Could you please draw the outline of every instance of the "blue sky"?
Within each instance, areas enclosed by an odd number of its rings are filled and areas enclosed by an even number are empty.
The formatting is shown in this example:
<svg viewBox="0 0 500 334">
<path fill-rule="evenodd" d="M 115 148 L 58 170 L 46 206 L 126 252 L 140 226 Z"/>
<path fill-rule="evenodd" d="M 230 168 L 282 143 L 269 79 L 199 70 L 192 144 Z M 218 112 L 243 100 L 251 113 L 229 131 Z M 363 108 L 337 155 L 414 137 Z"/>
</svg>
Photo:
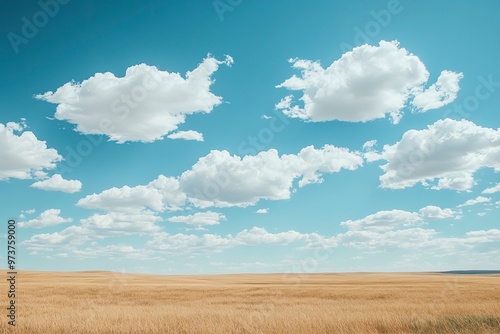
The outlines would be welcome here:
<svg viewBox="0 0 500 334">
<path fill-rule="evenodd" d="M 496 110 L 500 100 L 500 77 L 497 36 L 500 31 L 499 4 L 495 1 L 447 3 L 410 1 L 288 1 L 286 5 L 261 1 L 58 1 L 42 1 L 29 4 L 3 3 L 2 18 L 0 114 L 0 185 L 2 216 L 18 220 L 18 268 L 34 270 L 104 270 L 175 274 L 265 272 L 417 271 L 463 269 L 495 269 L 500 251 L 499 211 L 500 205 L 500 118 Z"/>
</svg>

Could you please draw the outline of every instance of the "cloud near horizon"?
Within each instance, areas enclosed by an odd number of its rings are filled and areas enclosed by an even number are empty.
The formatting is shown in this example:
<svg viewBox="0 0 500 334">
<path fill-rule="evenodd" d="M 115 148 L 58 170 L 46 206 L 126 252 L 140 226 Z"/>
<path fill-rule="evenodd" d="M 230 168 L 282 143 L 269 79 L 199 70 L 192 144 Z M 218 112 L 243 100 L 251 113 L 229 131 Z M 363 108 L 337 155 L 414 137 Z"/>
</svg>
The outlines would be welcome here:
<svg viewBox="0 0 500 334">
<path fill-rule="evenodd" d="M 455 212 L 450 209 L 445 209 L 435 206 L 427 206 L 416 212 L 411 212 L 397 209 L 382 211 L 372 214 L 358 220 L 350 220 L 342 222 L 340 225 L 345 227 L 352 231 L 369 231 L 382 232 L 392 230 L 403 227 L 409 227 L 417 225 L 421 225 L 430 220 L 452 218 L 455 216 Z"/>
</svg>

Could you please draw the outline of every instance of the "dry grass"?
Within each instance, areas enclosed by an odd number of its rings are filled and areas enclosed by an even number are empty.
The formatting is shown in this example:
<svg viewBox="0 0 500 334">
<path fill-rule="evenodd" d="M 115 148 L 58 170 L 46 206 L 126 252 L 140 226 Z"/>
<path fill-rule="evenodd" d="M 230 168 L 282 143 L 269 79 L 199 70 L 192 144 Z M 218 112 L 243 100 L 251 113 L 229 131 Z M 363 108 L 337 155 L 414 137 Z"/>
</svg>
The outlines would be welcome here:
<svg viewBox="0 0 500 334">
<path fill-rule="evenodd" d="M 0 332 L 65 334 L 70 333 L 204 333 L 462 333 L 500 333 L 500 275 L 393 274 L 318 274 L 303 276 L 261 275 L 177 276 L 128 275 L 104 272 L 62 273 L 20 272 L 18 276 L 18 320 L 15 330 L 8 326 L 4 308 L 0 328 Z M 7 305 L 6 293 L 0 292 L 2 305 Z"/>
</svg>

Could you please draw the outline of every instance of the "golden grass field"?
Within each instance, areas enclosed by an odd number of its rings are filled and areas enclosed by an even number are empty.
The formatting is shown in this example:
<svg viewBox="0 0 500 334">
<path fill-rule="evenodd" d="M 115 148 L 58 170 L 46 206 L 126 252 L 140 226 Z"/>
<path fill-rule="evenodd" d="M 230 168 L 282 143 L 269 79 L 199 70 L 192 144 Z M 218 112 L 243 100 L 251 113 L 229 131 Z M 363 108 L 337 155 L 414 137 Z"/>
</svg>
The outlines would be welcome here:
<svg viewBox="0 0 500 334">
<path fill-rule="evenodd" d="M 93 272 L 53 273 L 19 271 L 17 279 L 17 327 L 8 326 L 5 307 L 0 328 L 2 333 L 38 333 L 59 334 L 84 333 L 281 333 L 500 333 L 500 275 L 400 274 L 375 274 L 371 273 L 287 275 L 273 274 L 194 276 L 164 276 Z M 2 306 L 7 304 L 7 294 L 2 292 Z"/>
</svg>

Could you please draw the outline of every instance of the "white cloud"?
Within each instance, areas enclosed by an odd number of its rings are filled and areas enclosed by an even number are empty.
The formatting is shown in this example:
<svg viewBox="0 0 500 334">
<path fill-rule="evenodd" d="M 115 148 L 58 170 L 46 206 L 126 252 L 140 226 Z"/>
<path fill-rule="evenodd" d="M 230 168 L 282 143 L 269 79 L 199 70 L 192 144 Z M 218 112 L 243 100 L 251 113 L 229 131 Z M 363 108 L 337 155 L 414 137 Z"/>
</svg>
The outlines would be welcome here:
<svg viewBox="0 0 500 334">
<path fill-rule="evenodd" d="M 341 226 L 344 226 L 353 231 L 385 231 L 393 229 L 397 227 L 410 226 L 417 224 L 422 223 L 422 219 L 418 213 L 399 210 L 391 210 L 389 211 L 380 211 L 374 214 L 369 215 L 359 220 L 350 220 L 341 222 Z"/>
<path fill-rule="evenodd" d="M 80 220 L 81 225 L 75 226 L 70 226 L 58 232 L 33 235 L 30 239 L 26 240 L 21 243 L 26 249 L 34 251 L 70 250 L 74 254 L 79 255 L 79 250 L 77 247 L 88 242 L 115 236 L 133 235 L 154 234 L 159 233 L 160 228 L 155 223 L 161 220 L 155 213 L 147 210 L 139 210 L 141 211 L 111 212 L 104 214 L 95 214 L 88 218 Z"/>
<path fill-rule="evenodd" d="M 419 248 L 428 246 L 428 244 L 434 240 L 438 233 L 434 230 L 430 229 L 414 228 L 409 229 L 389 230 L 351 230 L 340 234 L 335 237 L 336 241 L 339 245 L 355 248 L 381 249 L 386 248 Z"/>
<path fill-rule="evenodd" d="M 260 199 L 278 200 L 289 199 L 296 182 L 299 188 L 312 183 L 321 183 L 323 173 L 336 173 L 343 169 L 354 170 L 363 165 L 361 153 L 330 145 L 326 145 L 319 149 L 309 146 L 303 149 L 299 153 L 279 156 L 275 149 L 261 152 L 254 156 L 232 156 L 226 151 L 213 150 L 207 155 L 201 158 L 188 170 L 181 174 L 179 178 L 160 176 L 155 180 L 146 185 L 115 187 L 105 190 L 98 194 L 91 194 L 79 200 L 77 205 L 85 208 L 103 210 L 110 212 L 147 209 L 158 212 L 178 210 L 186 205 L 193 205 L 199 208 L 215 207 L 247 206 L 256 204 Z"/>
<path fill-rule="evenodd" d="M 372 140 L 365 142 L 362 147 L 364 151 L 365 150 L 370 151 L 375 145 L 376 147 L 377 141 L 378 140 Z"/>
<path fill-rule="evenodd" d="M 57 249 L 59 251 L 64 248 L 70 248 L 74 249 L 75 247 L 95 238 L 100 238 L 86 228 L 79 226 L 70 226 L 59 232 L 39 234 L 33 236 L 29 239 L 21 242 L 22 246 L 29 250 L 36 251 L 49 251 Z"/>
<path fill-rule="evenodd" d="M 109 229 L 109 223 L 86 222 L 81 226 L 71 226 L 59 232 L 35 235 L 22 243 L 23 247 L 31 252 L 50 251 L 64 252 L 76 257 L 93 257 L 158 259 L 167 255 L 205 255 L 240 246 L 269 245 L 297 245 L 299 249 L 318 249 L 322 257 L 329 254 L 331 257 L 336 247 L 346 247 L 379 252 L 389 249 L 418 249 L 424 256 L 437 256 L 456 255 L 460 250 L 467 249 L 468 254 L 484 254 L 484 249 L 500 240 L 500 230 L 494 229 L 467 232 L 463 237 L 441 237 L 435 230 L 416 227 L 406 228 L 421 221 L 415 213 L 393 210 L 364 217 L 365 224 L 369 221 L 368 217 L 389 222 L 393 228 L 389 229 L 380 228 L 381 224 L 369 224 L 376 228 L 363 228 L 359 225 L 346 232 L 331 236 L 325 236 L 314 233 L 302 233 L 292 230 L 274 233 L 268 232 L 265 228 L 257 227 L 243 230 L 235 235 L 198 234 L 172 234 L 158 231 L 153 225 L 144 225 L 138 216 L 127 217 L 123 212 L 123 217 L 111 222 L 111 226 L 121 220 L 127 221 L 121 233 L 116 233 L 115 229 Z M 154 227 L 146 232 L 151 233 L 151 239 L 147 241 L 144 248 L 134 248 L 128 245 L 109 245 L 97 247 L 94 241 L 119 234 L 141 234 L 145 226 Z M 436 211 L 435 207 L 429 206 L 418 211 L 420 216 L 432 210 Z M 79 247 L 87 242 L 91 243 L 89 247 Z M 409 217 L 411 222 L 406 221 Z"/>
<path fill-rule="evenodd" d="M 275 106 L 275 109 L 279 110 L 282 109 L 288 109 L 291 107 L 291 103 L 293 98 L 293 95 L 288 95 L 280 100 Z M 281 84 L 279 87 L 284 84 Z M 290 61 L 292 61 L 291 59 Z"/>
<path fill-rule="evenodd" d="M 220 224 L 220 220 L 226 220 L 226 218 L 223 214 L 210 211 L 205 212 L 199 212 L 191 215 L 181 216 L 175 216 L 167 219 L 168 221 L 176 223 L 184 223 L 190 225 L 200 226 L 211 225 L 215 225 Z"/>
<path fill-rule="evenodd" d="M 256 213 L 261 214 L 265 214 L 269 212 L 269 209 L 268 208 L 264 208 L 262 209 L 258 209 L 256 212 Z"/>
<path fill-rule="evenodd" d="M 279 156 L 277 151 L 273 149 L 259 153 L 255 156 L 232 156 L 226 151 L 213 150 L 182 174 L 179 178 L 160 176 L 149 184 L 132 187 L 126 186 L 119 188 L 114 187 L 97 194 L 91 194 L 79 200 L 77 206 L 113 212 L 134 211 L 146 209 L 158 212 L 178 210 L 189 203 L 199 208 L 239 206 L 243 207 L 256 204 L 260 199 L 278 200 L 289 199 L 296 181 L 299 188 L 312 183 L 322 183 L 322 173 L 335 173 L 343 169 L 354 170 L 363 165 L 363 160 L 359 152 L 351 152 L 344 148 L 338 148 L 331 145 L 326 145 L 319 150 L 311 146 L 302 149 L 299 153 Z"/>
<path fill-rule="evenodd" d="M 177 129 L 178 125 L 184 123 L 187 115 L 199 112 L 209 113 L 222 102 L 222 98 L 213 94 L 209 89 L 213 81 L 211 77 L 221 64 L 231 65 L 234 61 L 228 55 L 224 61 L 219 61 L 209 55 L 195 70 L 186 73 L 185 79 L 178 73 L 161 71 L 155 67 L 142 64 L 132 66 L 127 69 L 124 77 L 116 77 L 112 72 L 98 73 L 80 83 L 69 82 L 58 88 L 55 93 L 51 91 L 35 96 L 38 99 L 58 104 L 55 119 L 64 120 L 76 125 L 76 130 L 83 134 L 102 134 L 108 136 L 111 141 L 122 143 L 129 141 L 150 142 L 161 139 L 167 134 Z"/>
<path fill-rule="evenodd" d="M 350 220 L 341 222 L 341 226 L 344 226 L 352 231 L 363 231 L 382 232 L 399 228 L 422 224 L 426 221 L 434 219 L 439 219 L 454 218 L 455 212 L 449 208 L 443 209 L 439 207 L 430 205 L 420 209 L 418 212 L 412 212 L 396 209 L 376 212 L 358 220 Z"/>
<path fill-rule="evenodd" d="M 221 236 L 212 234 L 204 234 L 200 236 L 192 234 L 171 234 L 164 232 L 160 232 L 155 234 L 154 234 L 152 239 L 146 243 L 147 249 L 179 255 L 184 254 L 215 252 L 219 252 L 224 249 L 230 248 L 235 246 L 235 241 L 231 238 Z"/>
<path fill-rule="evenodd" d="M 64 241 L 66 237 L 58 232 L 56 232 L 51 234 L 47 233 L 34 235 L 28 240 L 22 242 L 22 246 L 23 245 L 29 250 L 40 250 L 45 251 L 52 250 L 52 247 L 57 245 Z"/>
<path fill-rule="evenodd" d="M 291 230 L 284 232 L 272 233 L 263 228 L 257 227 L 242 230 L 234 236 L 230 234 L 224 236 L 215 234 L 204 234 L 200 236 L 195 234 L 171 234 L 160 231 L 152 224 L 152 219 L 147 224 L 141 217 L 135 216 L 128 217 L 124 212 L 120 217 L 109 217 L 94 217 L 82 221 L 82 226 L 71 226 L 60 231 L 49 234 L 41 234 L 35 235 L 22 243 L 25 248 L 31 251 L 67 251 L 81 258 L 83 250 L 79 247 L 85 243 L 118 235 L 140 234 L 146 232 L 151 234 L 151 239 L 146 243 L 146 247 L 136 251 L 148 253 L 150 258 L 155 255 L 165 254 L 176 255 L 213 253 L 238 246 L 269 245 L 287 245 L 293 243 L 299 243 L 311 246 L 332 245 L 333 238 L 326 238 L 315 233 L 302 233 Z M 116 224 L 123 224 L 120 230 L 116 230 Z"/>
<path fill-rule="evenodd" d="M 200 141 L 200 142 L 204 141 L 203 136 L 203 134 L 196 131 L 190 130 L 186 131 L 179 131 L 171 134 L 167 136 L 168 138 L 173 139 L 182 139 L 187 140 Z"/>
<path fill-rule="evenodd" d="M 457 208 L 459 208 L 467 206 L 471 206 L 482 203 L 487 203 L 491 201 L 491 199 L 490 198 L 486 198 L 482 196 L 478 196 L 477 198 L 468 200 L 464 203 L 457 206 Z"/>
<path fill-rule="evenodd" d="M 491 194 L 495 193 L 500 192 L 500 183 L 497 183 L 496 186 L 488 188 L 482 191 L 483 194 Z"/>
<path fill-rule="evenodd" d="M 302 233 L 292 230 L 286 232 L 272 233 L 268 232 L 265 228 L 254 227 L 249 230 L 245 229 L 240 232 L 235 236 L 235 240 L 240 244 L 250 245 L 267 244 L 287 244 L 295 242 L 313 242 L 323 238 L 318 235 L 314 233 L 310 234 L 306 233 Z"/>
<path fill-rule="evenodd" d="M 82 227 L 100 235 L 133 235 L 155 232 L 161 230 L 155 223 L 161 220 L 155 213 L 148 210 L 138 210 L 140 211 L 114 212 L 109 212 L 105 214 L 95 214 L 88 218 L 81 220 Z"/>
<path fill-rule="evenodd" d="M 299 188 L 308 184 L 322 182 L 322 173 L 333 173 L 338 172 L 342 169 L 354 170 L 363 164 L 363 160 L 359 152 L 351 152 L 347 149 L 335 147 L 331 145 L 326 145 L 320 149 L 309 146 L 303 149 L 296 155 L 292 154 L 279 156 L 275 149 L 261 152 L 254 156 L 248 156 L 240 157 L 235 155 L 231 156 L 229 152 L 213 150 L 207 156 L 200 158 L 192 168 L 181 175 L 180 180 L 181 189 L 187 194 L 190 202 L 199 207 L 206 207 L 215 206 L 220 207 L 239 206 L 243 207 L 253 205 L 262 199 L 275 200 L 289 199 L 294 180 L 299 179 L 298 184 Z"/>
<path fill-rule="evenodd" d="M 31 187 L 49 191 L 60 191 L 68 193 L 74 193 L 80 191 L 82 186 L 81 182 L 77 180 L 64 180 L 60 174 L 55 174 L 50 178 L 46 180 L 34 182 Z"/>
<path fill-rule="evenodd" d="M 145 186 L 141 185 L 133 187 L 126 186 L 119 188 L 114 187 L 106 190 L 98 194 L 92 194 L 80 199 L 77 203 L 78 206 L 90 209 L 107 211 L 105 214 L 95 214 L 85 219 L 81 220 L 82 225 L 86 230 L 99 231 L 99 235 L 122 235 L 138 233 L 150 233 L 158 231 L 160 229 L 155 223 L 162 220 L 157 214 L 166 210 L 172 211 L 177 210 L 186 202 L 186 195 L 180 191 L 178 179 L 170 178 L 161 175 Z"/>
<path fill-rule="evenodd" d="M 469 241 L 477 243 L 490 242 L 499 242 L 500 240 L 500 230 L 498 229 L 492 229 L 485 231 L 486 230 L 471 231 L 466 233 L 466 237 Z"/>
<path fill-rule="evenodd" d="M 455 216 L 455 212 L 451 209 L 441 209 L 440 207 L 432 205 L 430 205 L 423 208 L 418 211 L 422 219 L 437 219 L 454 218 Z"/>
<path fill-rule="evenodd" d="M 19 227 L 24 228 L 41 228 L 58 225 L 64 223 L 70 222 L 73 220 L 70 218 L 64 218 L 60 217 L 60 209 L 50 209 L 41 213 L 37 218 L 23 222 L 19 222 Z"/>
<path fill-rule="evenodd" d="M 180 185 L 178 178 L 171 177 L 167 177 L 160 175 L 159 177 L 148 184 L 147 186 L 159 190 L 157 191 L 161 194 L 162 202 L 164 205 L 166 210 L 173 211 L 178 210 L 186 203 L 187 197 Z"/>
<path fill-rule="evenodd" d="M 400 189 L 413 186 L 418 183 L 425 185 L 437 179 L 438 183 L 431 188 L 436 189 L 470 190 L 475 183 L 473 175 L 478 169 L 486 167 L 493 168 L 496 172 L 500 171 L 500 130 L 491 129 L 479 126 L 467 120 L 459 120 L 446 119 L 437 121 L 423 130 L 410 130 L 404 133 L 401 140 L 393 145 L 385 145 L 382 152 L 371 160 L 387 160 L 386 164 L 381 167 L 384 173 L 380 178 L 381 186 L 385 188 Z"/>
<path fill-rule="evenodd" d="M 160 175 L 159 177 L 145 186 L 141 185 L 133 187 L 125 186 L 121 188 L 114 187 L 106 190 L 98 194 L 89 195 L 79 200 L 77 205 L 89 209 L 98 209 L 112 212 L 119 211 L 137 211 L 147 208 L 158 212 L 162 212 L 166 210 L 176 210 L 183 205 L 186 199 L 185 196 L 179 188 L 179 183 L 177 179 Z"/>
<path fill-rule="evenodd" d="M 76 257 L 81 259 L 92 258 L 105 258 L 111 260 L 119 259 L 140 260 L 146 260 L 161 259 L 161 258 L 153 256 L 149 250 L 137 248 L 127 245 L 120 244 L 122 245 L 109 245 L 97 247 L 88 247 L 81 249 L 74 249 L 73 253 Z"/>
<path fill-rule="evenodd" d="M 32 131 L 24 131 L 25 127 L 24 123 L 19 124 L 14 122 L 10 122 L 5 125 L 0 122 L 0 181 L 11 178 L 24 179 L 29 179 L 33 177 L 35 173 L 40 172 L 44 169 L 52 169 L 56 167 L 56 162 L 61 161 L 62 158 L 55 149 L 47 148 L 46 142 L 38 140 Z"/>
<path fill-rule="evenodd" d="M 161 194 L 156 189 L 145 186 L 139 186 L 133 187 L 125 186 L 120 188 L 113 187 L 98 194 L 89 195 L 81 199 L 77 203 L 77 205 L 88 209 L 98 209 L 108 211 L 133 211 L 145 207 L 160 212 L 164 210 L 164 206 L 162 202 Z"/>
<path fill-rule="evenodd" d="M 302 91 L 304 95 L 300 99 L 303 108 L 296 104 L 292 106 L 293 98 L 292 94 L 284 98 L 274 107 L 290 117 L 317 122 L 322 121 L 337 120 L 355 122 L 364 122 L 380 118 L 385 118 L 388 113 L 394 123 L 398 123 L 402 115 L 402 110 L 416 94 L 424 95 L 417 100 L 417 108 L 424 106 L 426 110 L 442 106 L 453 101 L 455 95 L 453 81 L 453 75 L 460 76 L 460 74 L 444 71 L 437 83 L 422 93 L 423 87 L 428 81 L 429 73 L 419 58 L 400 47 L 397 41 L 390 42 L 380 41 L 379 46 L 362 45 L 344 54 L 325 69 L 319 63 L 307 60 L 295 59 L 290 60 L 295 69 L 301 70 L 301 77 L 294 75 L 276 87 L 297 91 Z M 436 94 L 431 93 L 436 90 Z"/>
<path fill-rule="evenodd" d="M 329 237 L 313 233 L 302 233 L 292 230 L 284 232 L 272 233 L 263 228 L 254 227 L 250 230 L 245 229 L 234 236 L 230 235 L 223 236 L 214 234 L 205 234 L 201 236 L 190 234 L 169 234 L 165 232 L 155 233 L 150 241 L 146 244 L 147 250 L 177 255 L 188 254 L 203 254 L 217 252 L 238 246 L 269 245 L 288 245 L 294 243 L 307 245 L 303 249 L 314 247 L 322 250 L 321 254 L 328 253 L 331 248 L 342 246 L 354 248 L 382 250 L 386 248 L 407 249 L 428 249 L 440 255 L 444 252 L 454 253 L 458 247 L 466 247 L 471 249 L 482 244 L 500 241 L 500 230 L 476 231 L 467 232 L 464 237 L 439 237 L 439 233 L 432 229 L 412 228 L 389 230 L 352 230 Z"/>
<path fill-rule="evenodd" d="M 36 251 L 69 250 L 75 255 L 81 255 L 78 247 L 88 242 L 116 236 L 152 234 L 159 233 L 160 228 L 155 223 L 161 220 L 155 213 L 147 210 L 142 210 L 138 211 L 118 212 L 111 212 L 104 214 L 95 214 L 85 219 L 80 220 L 81 225 L 75 226 L 70 226 L 58 232 L 34 235 L 29 239 L 22 242 L 22 245 L 29 250 Z"/>
<path fill-rule="evenodd" d="M 454 101 L 460 88 L 459 85 L 459 81 L 463 78 L 463 74 L 445 70 L 446 71 L 442 71 L 436 83 L 432 85 L 421 93 L 416 94 L 412 104 L 423 112 L 433 109 L 436 109 L 446 105 Z"/>
<path fill-rule="evenodd" d="M 218 252 L 228 248 L 232 248 L 236 246 L 246 246 L 270 244 L 279 245 L 286 245 L 292 243 L 301 243 L 312 244 L 324 241 L 325 238 L 315 233 L 310 234 L 297 232 L 292 230 L 285 232 L 272 233 L 263 228 L 254 227 L 249 230 L 245 229 L 233 236 L 229 235 L 224 236 L 212 234 L 205 234 L 201 236 L 190 234 L 171 234 L 164 232 L 155 233 L 150 241 L 146 243 L 147 249 L 176 254 Z"/>
<path fill-rule="evenodd" d="M 48 177 L 48 174 L 46 172 L 38 170 L 33 173 L 33 176 L 38 179 L 44 179 Z"/>
<path fill-rule="evenodd" d="M 99 234 L 114 235 L 123 235 L 137 233 L 150 233 L 158 231 L 159 227 L 155 223 L 162 220 L 158 215 L 159 212 L 178 210 L 183 205 L 186 200 L 185 195 L 179 189 L 178 179 L 170 178 L 161 175 L 145 186 L 141 185 L 133 187 L 126 186 L 119 188 L 114 187 L 106 190 L 98 194 L 92 194 L 80 199 L 77 203 L 78 206 L 90 209 L 107 211 L 105 214 L 95 214 L 85 219 L 81 219 L 82 226 L 87 230 L 92 230 L 99 231 Z"/>
</svg>

